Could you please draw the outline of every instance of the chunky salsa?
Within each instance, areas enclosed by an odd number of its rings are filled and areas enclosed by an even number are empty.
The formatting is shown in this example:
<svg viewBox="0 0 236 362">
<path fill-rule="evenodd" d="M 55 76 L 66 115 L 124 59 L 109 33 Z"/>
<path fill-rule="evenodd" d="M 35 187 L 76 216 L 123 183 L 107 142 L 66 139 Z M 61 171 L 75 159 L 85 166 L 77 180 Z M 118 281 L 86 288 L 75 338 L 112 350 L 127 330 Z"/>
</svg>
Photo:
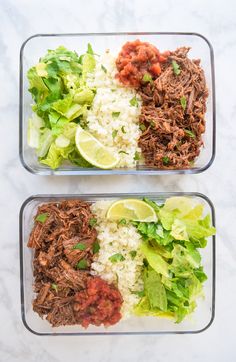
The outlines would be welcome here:
<svg viewBox="0 0 236 362">
<path fill-rule="evenodd" d="M 79 324 L 86 328 L 91 324 L 98 326 L 102 325 L 107 326 L 112 325 L 118 322 L 122 318 L 120 311 L 121 306 L 123 301 L 119 290 L 112 285 L 110 285 L 105 281 L 98 277 L 94 277 L 87 280 L 87 288 L 83 290 L 76 293 L 75 298 L 74 310 L 77 312 Z"/>
<path fill-rule="evenodd" d="M 161 54 L 159 50 L 155 46 L 151 44 L 146 42 L 141 42 L 140 40 L 136 40 L 132 42 L 127 42 L 122 48 L 116 60 L 116 64 L 118 71 L 117 77 L 124 85 L 134 87 L 138 87 L 142 84 L 152 79 L 157 77 L 161 72 L 161 63 L 165 62 L 170 53 L 167 51 Z"/>
</svg>

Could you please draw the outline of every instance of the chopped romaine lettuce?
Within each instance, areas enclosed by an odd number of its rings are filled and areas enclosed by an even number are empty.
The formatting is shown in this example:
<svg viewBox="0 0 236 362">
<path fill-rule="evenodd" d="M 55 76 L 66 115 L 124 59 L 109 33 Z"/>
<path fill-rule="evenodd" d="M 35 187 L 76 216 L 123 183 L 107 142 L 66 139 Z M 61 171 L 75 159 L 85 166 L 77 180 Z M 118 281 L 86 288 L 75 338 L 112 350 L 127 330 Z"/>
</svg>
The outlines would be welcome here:
<svg viewBox="0 0 236 362">
<path fill-rule="evenodd" d="M 35 102 L 32 108 L 35 113 L 41 119 L 42 124 L 36 125 L 32 117 L 29 121 L 28 126 L 28 142 L 29 146 L 36 149 L 40 162 L 45 164 L 54 169 L 58 167 L 63 160 L 67 160 L 82 167 L 91 167 L 77 152 L 75 144 L 75 128 L 78 124 L 85 125 L 86 121 L 87 110 L 91 106 L 96 90 L 88 87 L 86 83 L 87 74 L 93 72 L 96 64 L 94 54 L 90 44 L 86 53 L 79 57 L 76 52 L 72 52 L 61 46 L 54 50 L 48 50 L 47 54 L 39 60 L 39 63 L 28 71 L 29 89 Z M 68 125 L 73 122 L 72 128 Z"/>
<path fill-rule="evenodd" d="M 28 128 L 28 132 L 27 137 L 28 141 L 28 145 L 33 148 L 39 148 L 40 140 L 40 129 L 44 127 L 44 121 L 39 117 L 35 114 L 34 113 L 30 119 L 29 118 Z"/>
<path fill-rule="evenodd" d="M 162 316 L 174 318 L 176 324 L 180 322 L 196 308 L 196 298 L 203 295 L 203 288 L 202 284 L 207 278 L 205 273 L 201 264 L 201 256 L 197 248 L 205 247 L 207 243 L 207 237 L 215 234 L 215 228 L 211 226 L 210 215 L 203 217 L 203 204 L 196 204 L 191 198 L 179 197 L 167 199 L 164 205 L 157 205 L 153 201 L 145 199 L 156 211 L 158 218 L 158 222 L 154 223 L 147 223 L 133 222 L 143 239 L 140 248 L 144 258 L 144 263 L 142 276 L 144 284 L 144 294 L 135 308 L 135 313 L 138 315 Z"/>
<path fill-rule="evenodd" d="M 41 133 L 39 141 L 39 146 L 37 149 L 37 153 L 38 157 L 44 157 L 47 153 L 50 147 L 50 146 L 54 140 L 54 137 L 51 130 L 47 128 L 44 128 L 44 129 Z"/>
<path fill-rule="evenodd" d="M 140 249 L 147 260 L 150 266 L 157 272 L 167 277 L 169 276 L 169 266 L 167 262 L 156 252 L 154 248 L 149 245 L 148 243 L 143 241 L 140 247 Z"/>
</svg>

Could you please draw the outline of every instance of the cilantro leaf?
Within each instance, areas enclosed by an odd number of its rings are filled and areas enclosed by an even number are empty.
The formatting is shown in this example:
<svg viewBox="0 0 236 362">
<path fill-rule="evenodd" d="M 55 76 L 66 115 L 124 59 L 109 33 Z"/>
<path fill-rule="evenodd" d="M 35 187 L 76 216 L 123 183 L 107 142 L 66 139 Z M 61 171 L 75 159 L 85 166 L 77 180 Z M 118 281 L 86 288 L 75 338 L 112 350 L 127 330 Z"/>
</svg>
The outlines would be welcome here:
<svg viewBox="0 0 236 362">
<path fill-rule="evenodd" d="M 189 130 L 185 129 L 184 132 L 185 130 L 185 134 L 186 134 L 191 138 L 195 138 L 196 137 L 195 133 Z"/>
<path fill-rule="evenodd" d="M 145 73 L 143 76 L 142 81 L 146 83 L 149 83 L 147 82 L 152 83 L 153 81 L 153 80 L 150 74 L 149 73 Z"/>
<path fill-rule="evenodd" d="M 116 263 L 122 261 L 126 260 L 125 259 L 124 257 L 121 253 L 117 253 L 115 254 L 110 257 L 109 256 L 109 260 L 113 263 Z"/>
<path fill-rule="evenodd" d="M 57 284 L 53 283 L 51 284 L 51 288 L 55 290 L 57 292 L 58 292 L 58 288 Z"/>
<path fill-rule="evenodd" d="M 178 64 L 174 59 L 172 62 L 173 71 L 175 75 L 179 75 L 181 72 L 180 66 Z"/>
<path fill-rule="evenodd" d="M 99 245 L 98 241 L 95 241 L 93 244 L 93 254 L 94 254 L 98 253 L 100 249 L 100 245 Z"/>
<path fill-rule="evenodd" d="M 101 69 L 105 72 L 103 73 L 107 73 L 107 70 L 105 66 L 101 65 Z"/>
<path fill-rule="evenodd" d="M 140 156 L 140 155 L 138 151 L 135 151 L 134 160 L 138 161 L 138 159 L 139 161 L 141 157 Z"/>
<path fill-rule="evenodd" d="M 146 130 L 146 126 L 144 124 L 140 124 L 139 127 L 141 131 L 145 131 Z"/>
<path fill-rule="evenodd" d="M 119 116 L 121 112 L 112 112 L 112 117 L 116 118 L 119 117 Z"/>
<path fill-rule="evenodd" d="M 49 215 L 47 214 L 49 213 L 42 213 L 38 215 L 37 216 L 35 220 L 39 222 L 43 223 L 47 220 Z"/>
<path fill-rule="evenodd" d="M 117 153 L 122 154 L 124 154 L 129 155 L 129 153 L 125 151 L 121 150 Z"/>
<path fill-rule="evenodd" d="M 78 243 L 74 245 L 72 249 L 77 249 L 82 251 L 86 249 L 86 248 L 85 244 L 81 243 Z"/>
<path fill-rule="evenodd" d="M 136 256 L 137 255 L 137 251 L 135 250 L 131 250 L 129 253 L 132 259 L 134 259 Z"/>
<path fill-rule="evenodd" d="M 130 101 L 131 102 L 129 102 L 131 106 L 133 106 L 138 107 L 139 103 L 138 105 L 138 101 L 135 95 Z"/>
<path fill-rule="evenodd" d="M 91 218 L 89 221 L 89 225 L 92 227 L 94 227 L 97 223 L 97 219 L 95 218 Z"/>
<path fill-rule="evenodd" d="M 117 135 L 118 133 L 118 130 L 113 130 L 112 133 L 113 140 Z"/>
<path fill-rule="evenodd" d="M 87 269 L 88 265 L 87 261 L 86 259 L 82 259 L 76 264 L 76 268 L 79 269 L 84 270 L 82 269 Z"/>
<path fill-rule="evenodd" d="M 187 101 L 185 96 L 182 96 L 180 99 L 181 107 L 182 105 L 183 110 L 185 110 L 187 105 Z"/>
<path fill-rule="evenodd" d="M 168 165 L 170 161 L 169 157 L 168 156 L 164 156 L 162 159 L 164 165 Z"/>
</svg>

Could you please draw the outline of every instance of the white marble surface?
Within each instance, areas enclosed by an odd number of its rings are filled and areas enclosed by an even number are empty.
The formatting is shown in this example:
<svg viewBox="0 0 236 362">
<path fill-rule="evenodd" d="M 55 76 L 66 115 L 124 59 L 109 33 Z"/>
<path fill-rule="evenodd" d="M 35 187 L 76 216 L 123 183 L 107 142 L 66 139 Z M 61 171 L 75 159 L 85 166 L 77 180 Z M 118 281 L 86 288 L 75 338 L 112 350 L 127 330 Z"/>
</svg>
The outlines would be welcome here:
<svg viewBox="0 0 236 362">
<path fill-rule="evenodd" d="M 203 362 L 208 361 L 231 362 L 236 361 L 235 331 L 236 317 L 235 309 L 236 301 L 236 193 L 235 189 L 236 169 L 236 102 L 235 97 L 236 65 L 236 2 L 215 0 L 182 1 L 166 0 L 161 1 L 153 0 L 138 1 L 112 0 L 66 0 L 35 1 L 19 0 L 0 0 L 0 83 L 1 87 L 0 106 L 0 123 L 1 127 L 0 154 L 1 171 L 0 176 L 1 193 L 0 200 L 0 221 L 1 229 L 0 252 L 0 361 L 9 362 L 22 361 L 42 362 L 77 361 L 138 361 L 142 362 L 159 361 Z M 160 177 L 137 177 L 133 176 L 119 177 L 36 177 L 23 170 L 18 157 L 18 62 L 20 45 L 26 38 L 35 33 L 66 32 L 84 32 L 124 31 L 195 31 L 203 34 L 211 40 L 215 51 L 217 99 L 217 155 L 213 166 L 201 175 Z M 217 277 L 216 318 L 210 329 L 200 335 L 166 336 L 70 337 L 38 337 L 31 334 L 23 327 L 20 316 L 18 233 L 18 214 L 21 203 L 30 195 L 36 193 L 124 192 L 145 190 L 154 191 L 198 191 L 207 194 L 215 204 L 217 219 Z"/>
</svg>

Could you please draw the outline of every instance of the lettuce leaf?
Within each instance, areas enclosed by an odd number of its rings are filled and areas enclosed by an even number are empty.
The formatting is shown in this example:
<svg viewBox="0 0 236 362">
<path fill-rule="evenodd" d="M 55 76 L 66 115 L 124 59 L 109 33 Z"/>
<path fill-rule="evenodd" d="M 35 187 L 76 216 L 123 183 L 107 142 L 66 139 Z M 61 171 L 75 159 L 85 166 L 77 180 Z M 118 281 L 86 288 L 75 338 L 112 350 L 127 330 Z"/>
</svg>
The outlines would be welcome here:
<svg viewBox="0 0 236 362">
<path fill-rule="evenodd" d="M 41 159 L 40 162 L 43 164 L 45 164 L 51 168 L 54 169 L 58 168 L 61 164 L 63 159 L 68 159 L 71 152 L 73 152 L 74 148 L 74 146 L 70 144 L 66 147 L 57 147 L 56 142 L 53 142 L 50 147 L 47 155 L 46 158 Z"/>
<path fill-rule="evenodd" d="M 88 104 L 88 105 L 92 104 L 92 102 L 94 98 L 95 94 L 94 93 L 90 88 L 85 87 L 83 88 L 79 88 L 74 94 L 74 102 L 80 104 Z"/>
<path fill-rule="evenodd" d="M 49 90 L 47 86 L 46 86 L 42 77 L 38 75 L 36 68 L 37 67 L 33 67 L 28 71 L 27 75 L 29 82 L 29 92 L 31 93 L 34 100 L 37 104 L 38 102 L 42 103 L 48 95 L 49 94 Z"/>
<path fill-rule="evenodd" d="M 37 149 L 37 154 L 39 158 L 44 157 L 47 153 L 54 139 L 54 137 L 52 132 L 50 129 L 44 128 L 42 132 L 41 133 L 39 140 L 39 146 Z"/>
<path fill-rule="evenodd" d="M 150 246 L 147 242 L 142 242 L 140 248 L 141 251 L 146 258 L 148 262 L 148 263 L 156 272 L 161 274 L 168 278 L 169 275 L 169 266 L 167 262 L 158 254 L 156 253 L 155 249 Z"/>
<path fill-rule="evenodd" d="M 151 309 L 155 308 L 159 308 L 160 310 L 165 311 L 167 310 L 167 300 L 165 288 L 161 281 L 161 279 L 158 273 L 153 270 L 154 269 L 148 268 L 144 273 L 144 287 L 146 295 L 148 298 L 150 305 Z"/>
<path fill-rule="evenodd" d="M 29 82 L 29 88 L 35 103 L 32 107 L 33 111 L 43 120 L 43 127 L 35 127 L 30 119 L 28 133 L 28 142 L 30 146 L 36 148 L 39 161 L 54 169 L 58 167 L 63 160 L 67 160 L 82 167 L 90 167 L 77 152 L 74 140 L 75 134 L 75 127 L 78 123 L 85 124 L 86 120 L 87 110 L 91 106 L 95 93 L 95 89 L 90 89 L 86 84 L 87 74 L 94 70 L 96 63 L 94 55 L 91 46 L 88 46 L 88 51 L 80 58 L 77 53 L 60 46 L 56 49 L 48 51 L 46 55 L 40 59 L 37 65 L 29 69 L 27 74 Z M 72 127 L 68 129 L 68 123 L 75 123 Z M 70 133 L 69 138 L 66 133 Z"/>
<path fill-rule="evenodd" d="M 158 217 L 158 223 L 141 223 L 137 222 L 133 223 L 137 230 L 141 235 L 143 240 L 140 247 L 140 250 L 144 258 L 144 263 L 142 275 L 144 286 L 144 294 L 135 308 L 135 313 L 139 315 L 149 315 L 156 316 L 173 317 L 176 323 L 180 323 L 186 316 L 193 312 L 196 307 L 196 302 L 197 298 L 203 295 L 203 284 L 207 277 L 201 264 L 201 256 L 198 249 L 206 246 L 207 242 L 207 238 L 215 233 L 215 229 L 211 224 L 211 220 L 209 215 L 204 216 L 203 204 L 198 204 L 190 198 L 179 197 L 166 200 L 165 204 L 160 206 L 155 207 L 155 203 L 150 200 L 147 202 L 154 207 Z"/>
</svg>

